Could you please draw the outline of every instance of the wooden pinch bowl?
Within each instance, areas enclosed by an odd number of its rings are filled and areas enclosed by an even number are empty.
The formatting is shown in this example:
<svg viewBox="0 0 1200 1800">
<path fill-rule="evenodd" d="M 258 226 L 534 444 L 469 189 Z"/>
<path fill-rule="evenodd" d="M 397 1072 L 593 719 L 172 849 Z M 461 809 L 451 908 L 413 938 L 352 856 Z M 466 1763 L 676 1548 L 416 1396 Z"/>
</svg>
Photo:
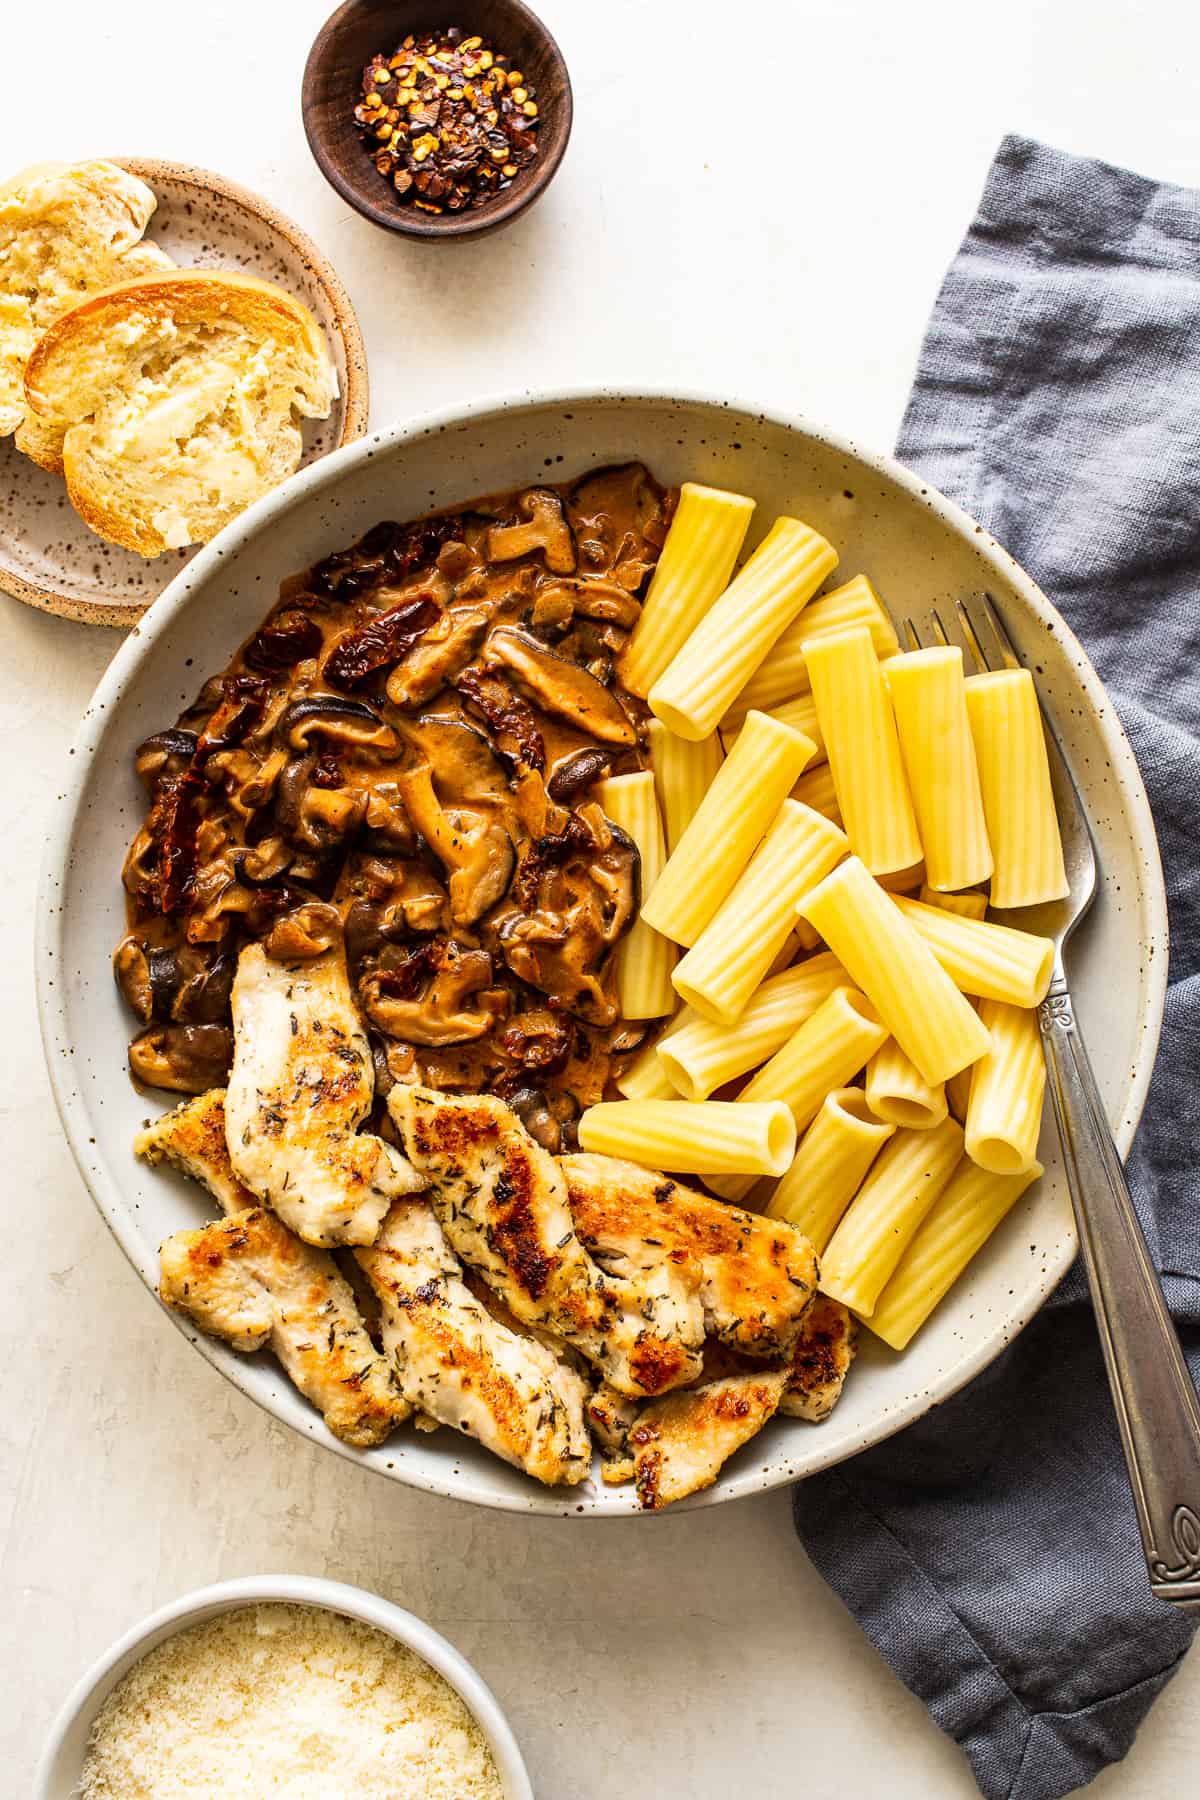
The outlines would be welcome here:
<svg viewBox="0 0 1200 1800">
<path fill-rule="evenodd" d="M 547 27 L 519 0 L 348 0 L 323 25 L 308 56 L 302 86 L 303 122 L 310 149 L 325 179 L 356 211 L 383 228 L 413 237 L 436 240 L 476 236 L 507 224 L 530 207 L 548 187 L 564 155 L 571 130 L 573 107 L 571 84 L 562 54 Z M 443 30 L 453 23 L 469 36 L 481 35 L 526 75 L 539 103 L 538 154 L 507 186 L 480 205 L 457 213 L 429 214 L 398 198 L 389 180 L 378 172 L 352 112 L 360 99 L 362 70 L 375 54 L 392 55 L 407 34 Z"/>
</svg>

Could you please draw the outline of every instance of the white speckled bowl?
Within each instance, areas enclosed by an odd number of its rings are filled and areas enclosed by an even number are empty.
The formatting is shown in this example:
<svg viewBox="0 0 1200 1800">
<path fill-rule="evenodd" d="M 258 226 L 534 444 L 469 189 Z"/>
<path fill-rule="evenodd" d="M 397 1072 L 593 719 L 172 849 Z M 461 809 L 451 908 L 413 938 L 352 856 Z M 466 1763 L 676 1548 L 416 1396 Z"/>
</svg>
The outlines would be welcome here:
<svg viewBox="0 0 1200 1800">
<path fill-rule="evenodd" d="M 416 1652 L 456 1690 L 478 1723 L 490 1748 L 508 1800 L 533 1800 L 533 1790 L 515 1738 L 490 1688 L 452 1644 L 417 1616 L 360 1588 L 325 1579 L 288 1576 L 265 1576 L 232 1580 L 186 1594 L 129 1629 L 81 1678 L 67 1698 L 53 1724 L 33 1781 L 32 1800 L 72 1800 L 76 1796 L 92 1724 L 109 1694 L 145 1655 L 177 1633 L 227 1612 L 262 1603 L 288 1603 L 322 1608 L 370 1624 Z"/>
<path fill-rule="evenodd" d="M 841 552 L 840 578 L 865 570 L 899 615 L 987 587 L 1033 665 L 1092 815 L 1104 874 L 1098 901 L 1070 952 L 1074 990 L 1118 1143 L 1126 1151 L 1142 1109 L 1157 1045 L 1166 977 L 1167 920 L 1157 845 L 1141 778 L 1119 722 L 1085 654 L 1043 594 L 977 524 L 898 465 L 797 421 L 710 399 L 594 392 L 477 404 L 377 434 L 303 471 L 236 521 L 183 571 L 115 658 L 83 719 L 51 830 L 39 908 L 38 980 L 45 1049 L 62 1118 L 84 1180 L 124 1249 L 153 1293 L 161 1238 L 206 1216 L 204 1197 L 180 1177 L 139 1166 L 129 1148 L 136 1128 L 161 1102 L 136 1095 L 125 1072 L 129 1025 L 110 975 L 110 954 L 124 929 L 119 867 L 144 807 L 130 753 L 143 737 L 169 723 L 265 612 L 282 577 L 350 541 L 382 517 L 400 518 L 542 477 L 564 478 L 604 462 L 641 458 L 666 482 L 692 478 L 756 496 L 755 539 L 780 511 L 801 515 L 829 536 Z M 1070 1264 L 1076 1244 L 1053 1126 L 1041 1143 L 1047 1175 L 1025 1196 L 912 1347 L 897 1357 L 868 1335 L 838 1410 L 820 1427 L 779 1419 L 748 1445 L 693 1505 L 713 1504 L 803 1476 L 850 1456 L 907 1424 L 983 1369 L 1030 1318 Z M 620 1515 L 637 1509 L 631 1488 L 542 1489 L 456 1433 L 400 1433 L 365 1453 L 341 1446 L 268 1358 L 246 1359 L 172 1315 L 204 1356 L 273 1414 L 319 1442 L 394 1479 L 481 1504 L 543 1513 Z"/>
<path fill-rule="evenodd" d="M 116 158 L 117 163 L 152 187 L 159 200 L 146 234 L 182 267 L 232 271 L 273 281 L 309 306 L 326 336 L 338 375 L 339 395 L 328 419 L 303 422 L 303 467 L 363 434 L 368 424 L 368 388 L 365 350 L 353 305 L 331 263 L 305 233 L 267 200 L 213 172 L 160 160 Z M 39 608 L 86 623 L 123 627 L 133 623 L 197 552 L 193 549 L 171 551 L 150 560 L 106 542 L 88 529 L 71 507 L 62 478 L 41 469 L 17 450 L 11 437 L 0 438 L 0 589 Z"/>
</svg>

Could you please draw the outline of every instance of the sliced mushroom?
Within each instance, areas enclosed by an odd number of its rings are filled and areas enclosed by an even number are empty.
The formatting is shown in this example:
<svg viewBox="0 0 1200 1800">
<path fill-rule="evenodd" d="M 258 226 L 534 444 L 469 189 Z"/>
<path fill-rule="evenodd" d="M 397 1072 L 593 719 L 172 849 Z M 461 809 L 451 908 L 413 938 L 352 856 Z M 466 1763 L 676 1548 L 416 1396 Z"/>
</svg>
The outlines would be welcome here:
<svg viewBox="0 0 1200 1800">
<path fill-rule="evenodd" d="M 158 1025 L 143 1033 L 130 1045 L 129 1060 L 132 1074 L 146 1086 L 184 1093 L 200 1093 L 225 1084 L 233 1058 L 233 1032 L 227 1027 L 215 1024 Z"/>
<path fill-rule="evenodd" d="M 146 947 L 132 932 L 118 946 L 113 957 L 114 976 L 123 995 L 138 1019 L 144 1024 L 148 1024 L 153 1014 L 153 993 L 150 976 L 149 962 Z"/>
<path fill-rule="evenodd" d="M 520 1087 L 508 1095 L 508 1103 L 517 1114 L 525 1128 L 539 1144 L 553 1155 L 559 1154 L 561 1147 L 561 1130 L 559 1122 L 551 1110 L 545 1092 L 539 1088 Z"/>
<path fill-rule="evenodd" d="M 224 1022 L 228 1015 L 235 960 L 231 954 L 212 953 L 189 942 L 172 948 L 156 948 L 149 951 L 148 966 L 153 1016 L 160 1021 L 181 1024 L 208 1024 Z"/>
<path fill-rule="evenodd" d="M 641 604 L 627 589 L 626 585 L 610 579 L 584 577 L 544 584 L 538 591 L 537 604 L 570 617 L 573 612 L 593 620 L 615 624 L 624 629 L 631 629 L 641 615 Z"/>
<path fill-rule="evenodd" d="M 159 778 L 165 776 L 177 777 L 183 774 L 191 762 L 199 740 L 195 733 L 176 728 L 155 734 L 140 744 L 135 752 L 135 771 L 152 796 L 155 792 Z"/>
<path fill-rule="evenodd" d="M 511 839 L 502 824 L 465 809 L 443 809 L 435 791 L 432 769 L 425 761 L 401 772 L 398 781 L 409 815 L 420 834 L 449 873 L 448 887 L 452 920 L 460 924 L 474 923 L 502 897 L 511 878 L 515 859 Z"/>
<path fill-rule="evenodd" d="M 331 695 L 306 697 L 289 705 L 279 719 L 277 730 L 293 750 L 311 749 L 310 739 L 315 735 L 360 749 L 373 749 L 385 756 L 397 754 L 400 747 L 397 735 L 366 702 L 346 697 Z"/>
<path fill-rule="evenodd" d="M 517 508 L 524 522 L 511 525 L 490 527 L 487 537 L 488 561 L 499 562 L 513 560 L 539 550 L 543 551 L 547 568 L 558 574 L 572 574 L 576 567 L 576 555 L 573 535 L 566 519 L 560 498 L 550 490 L 532 489 L 520 496 Z"/>
<path fill-rule="evenodd" d="M 367 806 L 367 792 L 345 788 L 327 789 L 311 784 L 306 791 L 300 805 L 299 825 L 295 834 L 295 840 L 309 849 L 324 850 L 345 842 L 357 832 L 365 817 Z"/>
<path fill-rule="evenodd" d="M 478 647 L 494 613 L 494 604 L 449 607 L 413 648 L 409 650 L 388 676 L 386 687 L 387 696 L 393 705 L 403 709 L 423 704 L 468 664 Z"/>
<path fill-rule="evenodd" d="M 307 960 L 322 954 L 341 940 L 341 921 L 339 912 L 334 906 L 321 902 L 307 902 L 278 918 L 264 940 L 264 948 L 268 957 L 280 961 Z"/>
<path fill-rule="evenodd" d="M 538 640 L 516 628 L 503 627 L 492 631 L 484 651 L 484 663 L 505 665 L 537 705 L 589 735 L 609 744 L 631 745 L 636 742 L 636 729 L 614 694 L 585 670 L 546 649 Z"/>
<path fill-rule="evenodd" d="M 368 791 L 365 823 L 368 831 L 374 834 L 389 851 L 410 854 L 416 849 L 416 835 L 405 810 L 399 789 L 394 782 L 376 782 Z"/>
<path fill-rule="evenodd" d="M 408 966 L 396 970 L 383 968 L 367 976 L 359 985 L 364 1009 L 371 1021 L 392 1038 L 438 1048 L 474 1040 L 486 1034 L 508 1005 L 507 993 L 490 987 L 493 961 L 485 951 L 463 948 L 453 941 L 441 940 L 422 946 L 410 954 Z M 423 994 L 409 997 L 414 981 L 428 975 L 431 964 L 437 966 Z M 464 1004 L 471 997 L 478 997 L 474 1006 Z M 409 972 L 414 963 L 419 971 L 416 977 Z"/>
<path fill-rule="evenodd" d="M 613 760 L 612 751 L 597 748 L 586 748 L 569 755 L 557 764 L 547 784 L 547 790 L 551 798 L 559 803 L 570 804 L 588 787 L 608 773 Z"/>
<path fill-rule="evenodd" d="M 293 862 L 294 852 L 279 835 L 270 835 L 246 850 L 235 852 L 232 859 L 239 881 L 249 887 L 267 886 L 276 881 Z"/>
<path fill-rule="evenodd" d="M 405 727 L 405 736 L 431 766 L 436 790 L 443 799 L 451 803 L 503 805 L 510 798 L 511 784 L 506 770 L 488 736 L 466 721 L 453 715 L 425 714 Z"/>
</svg>

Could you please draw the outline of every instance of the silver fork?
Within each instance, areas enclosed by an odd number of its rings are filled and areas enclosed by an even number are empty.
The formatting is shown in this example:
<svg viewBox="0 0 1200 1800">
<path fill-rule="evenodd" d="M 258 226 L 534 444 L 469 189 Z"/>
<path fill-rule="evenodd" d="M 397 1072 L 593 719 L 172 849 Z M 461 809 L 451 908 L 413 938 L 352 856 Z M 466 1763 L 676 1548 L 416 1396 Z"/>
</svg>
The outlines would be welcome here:
<svg viewBox="0 0 1200 1800">
<path fill-rule="evenodd" d="M 1063 961 L 1064 947 L 1094 901 L 1097 883 L 1096 848 L 1088 820 L 1056 735 L 1043 710 L 1049 763 L 1070 887 L 1069 898 L 1009 913 L 1012 924 L 1054 939 L 1055 953 L 1051 986 L 1039 1009 L 1039 1025 L 1066 1172 L 1137 1514 L 1151 1589 L 1161 1599 L 1186 1608 L 1200 1607 L 1200 1406 L 1142 1233 L 1075 1015 Z M 991 598 L 984 594 L 954 609 L 964 645 L 981 669 L 1023 665 Z M 952 642 L 937 611 L 930 611 L 927 633 L 942 644 Z M 904 626 L 913 648 L 922 641 L 910 618 Z"/>
</svg>

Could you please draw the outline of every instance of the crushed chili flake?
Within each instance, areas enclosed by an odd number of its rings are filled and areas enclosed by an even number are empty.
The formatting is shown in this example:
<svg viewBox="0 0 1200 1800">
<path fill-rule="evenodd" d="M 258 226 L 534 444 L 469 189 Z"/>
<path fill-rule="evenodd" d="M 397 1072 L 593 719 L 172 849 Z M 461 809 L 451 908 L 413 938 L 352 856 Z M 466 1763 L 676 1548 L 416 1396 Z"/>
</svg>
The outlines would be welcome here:
<svg viewBox="0 0 1200 1800">
<path fill-rule="evenodd" d="M 477 207 L 505 188 L 536 158 L 539 109 L 535 89 L 507 57 L 479 36 L 465 37 L 457 27 L 441 32 L 407 36 L 393 56 L 377 55 L 363 68 L 360 100 L 353 113 L 378 172 L 391 182 L 398 196 L 421 210 L 437 214 Z"/>
</svg>

